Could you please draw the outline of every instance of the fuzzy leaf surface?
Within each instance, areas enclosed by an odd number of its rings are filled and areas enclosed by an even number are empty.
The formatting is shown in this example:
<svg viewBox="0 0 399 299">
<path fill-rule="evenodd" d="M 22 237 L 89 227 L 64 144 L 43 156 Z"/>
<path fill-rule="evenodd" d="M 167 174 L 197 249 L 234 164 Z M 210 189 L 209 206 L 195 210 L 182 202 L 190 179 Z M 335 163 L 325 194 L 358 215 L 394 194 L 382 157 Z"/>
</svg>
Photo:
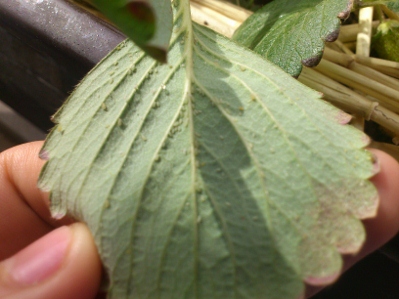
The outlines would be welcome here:
<svg viewBox="0 0 399 299">
<path fill-rule="evenodd" d="M 41 153 L 42 158 L 48 159 L 40 179 L 40 187 L 51 192 L 51 209 L 55 218 L 68 214 L 87 223 L 93 234 L 103 262 L 110 278 L 109 298 L 224 299 L 228 298 L 297 299 L 304 293 L 304 281 L 313 284 L 324 284 L 333 281 L 341 270 L 342 262 L 340 253 L 356 253 L 364 241 L 364 229 L 359 219 L 374 216 L 377 205 L 377 192 L 368 179 L 374 172 L 370 154 L 363 150 L 368 138 L 347 124 L 349 116 L 319 99 L 319 94 L 302 85 L 280 69 L 249 50 L 203 27 L 191 23 L 188 3 L 175 1 L 175 25 L 167 64 L 160 64 L 147 56 L 130 41 L 125 41 L 89 73 L 54 118 L 57 124 L 50 134 Z"/>
<path fill-rule="evenodd" d="M 378 26 L 377 31 L 372 40 L 372 47 L 377 54 L 379 58 L 390 60 L 394 61 L 399 62 L 399 55 L 398 51 L 399 39 L 399 21 L 393 20 L 389 20 L 383 22 Z"/>
<path fill-rule="evenodd" d="M 391 10 L 396 13 L 399 13 L 399 0 L 364 0 L 360 2 L 360 6 L 365 5 L 385 5 Z"/>
<path fill-rule="evenodd" d="M 171 5 L 169 0 L 106 0 L 92 0 L 93 4 L 109 18 L 130 38 L 149 55 L 162 62 L 166 61 L 167 52 L 172 31 L 172 25 L 173 17 Z"/>
<path fill-rule="evenodd" d="M 299 1 L 283 0 L 275 0 L 259 9 L 252 15 L 238 28 L 234 34 L 233 39 L 245 46 L 253 50 L 277 65 L 293 76 L 298 76 L 302 69 L 302 64 L 309 66 L 313 66 L 317 65 L 321 58 L 325 41 L 333 41 L 338 37 L 340 24 L 340 19 L 346 18 L 349 14 L 353 4 L 352 0 L 303 0 Z"/>
<path fill-rule="evenodd" d="M 386 4 L 389 9 L 398 14 L 399 14 L 399 1 L 397 0 L 395 1 L 388 1 Z"/>
</svg>

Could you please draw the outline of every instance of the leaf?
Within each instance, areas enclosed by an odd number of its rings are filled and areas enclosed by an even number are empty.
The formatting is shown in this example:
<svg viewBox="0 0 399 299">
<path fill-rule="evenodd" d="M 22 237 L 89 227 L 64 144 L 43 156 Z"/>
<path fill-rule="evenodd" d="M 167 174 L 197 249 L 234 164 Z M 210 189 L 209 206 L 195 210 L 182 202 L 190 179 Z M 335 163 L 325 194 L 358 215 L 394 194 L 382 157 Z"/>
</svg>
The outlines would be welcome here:
<svg viewBox="0 0 399 299">
<path fill-rule="evenodd" d="M 54 118 L 57 124 L 50 134 L 41 152 L 41 158 L 49 159 L 41 173 L 40 188 L 51 192 L 51 207 L 54 217 L 59 218 L 67 213 L 87 223 L 93 234 L 103 262 L 110 278 L 109 298 L 224 299 L 228 298 L 295 299 L 304 293 L 303 281 L 317 285 L 331 283 L 338 275 L 342 266 L 341 253 L 356 253 L 364 242 L 365 232 L 359 219 L 375 216 L 378 196 L 374 187 L 367 179 L 375 173 L 370 154 L 362 149 L 368 142 L 365 135 L 347 124 L 349 116 L 318 98 L 319 94 L 302 85 L 280 69 L 248 50 L 206 28 L 191 23 L 188 2 L 175 1 L 175 23 L 167 65 L 161 65 L 147 56 L 130 41 L 125 41 L 89 73 Z"/>
<path fill-rule="evenodd" d="M 386 3 L 384 3 L 388 8 L 394 12 L 394 13 L 399 14 L 399 0 L 394 0 L 392 1 L 383 1 Z"/>
<path fill-rule="evenodd" d="M 399 0 L 362 0 L 364 1 L 360 1 L 359 4 L 360 6 L 375 5 L 385 5 L 391 10 L 396 13 L 399 13 Z"/>
<path fill-rule="evenodd" d="M 395 1 L 390 1 L 386 4 L 389 9 L 398 14 L 399 14 L 399 1 L 397 0 Z"/>
<path fill-rule="evenodd" d="M 298 76 L 302 69 L 302 64 L 310 67 L 315 66 L 319 63 L 323 52 L 325 41 L 333 41 L 337 39 L 339 33 L 340 19 L 344 19 L 348 17 L 353 4 L 353 0 L 304 0 L 300 1 L 284 0 L 275 0 L 261 8 L 252 15 L 238 28 L 234 34 L 233 39 L 243 45 L 253 50 L 277 65 L 293 76 Z"/>
<path fill-rule="evenodd" d="M 372 40 L 372 49 L 375 51 L 379 58 L 395 61 L 399 62 L 399 55 L 398 51 L 399 39 L 399 21 L 393 20 L 389 20 L 387 21 L 381 22 L 377 29 L 377 33 L 374 36 Z"/>
<path fill-rule="evenodd" d="M 162 62 L 166 62 L 167 51 L 172 31 L 172 22 L 173 16 L 170 1 L 160 0 L 92 0 L 94 5 L 116 24 L 121 30 L 149 55 Z"/>
</svg>

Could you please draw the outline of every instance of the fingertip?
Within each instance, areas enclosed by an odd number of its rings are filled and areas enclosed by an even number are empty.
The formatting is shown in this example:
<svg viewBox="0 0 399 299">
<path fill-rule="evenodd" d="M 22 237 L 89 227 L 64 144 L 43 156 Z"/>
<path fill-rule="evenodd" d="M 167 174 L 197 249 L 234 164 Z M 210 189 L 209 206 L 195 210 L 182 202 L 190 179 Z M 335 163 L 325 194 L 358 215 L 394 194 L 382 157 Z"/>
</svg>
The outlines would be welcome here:
<svg viewBox="0 0 399 299">
<path fill-rule="evenodd" d="M 90 231 L 86 225 L 82 223 L 75 223 L 70 226 L 73 232 L 73 241 L 65 268 L 69 270 L 63 273 L 64 278 L 60 278 L 60 281 L 67 279 L 71 280 L 72 277 L 74 281 L 73 287 L 77 293 L 74 295 L 65 298 L 75 298 L 80 299 L 95 298 L 100 286 L 102 274 L 102 264 L 94 240 Z M 68 291 L 69 289 L 66 285 L 64 290 Z"/>
<path fill-rule="evenodd" d="M 384 244 L 396 234 L 399 230 L 399 178 L 399 163 L 391 156 L 379 150 L 372 149 L 371 152 L 377 157 L 380 169 L 380 170 L 371 180 L 377 189 L 379 194 L 380 202 L 376 217 L 364 221 L 365 226 L 367 233 L 367 240 L 363 252 L 370 253 Z"/>
<path fill-rule="evenodd" d="M 0 297 L 10 299 L 24 298 L 39 299 L 67 299 L 71 298 L 78 299 L 92 299 L 96 297 L 100 286 L 102 267 L 93 239 L 88 229 L 84 224 L 78 223 L 69 226 L 65 226 L 54 230 L 15 255 L 9 259 L 0 264 Z"/>
<path fill-rule="evenodd" d="M 37 156 L 37 154 L 43 142 L 34 142 L 14 147 L 0 153 L 0 202 L 1 206 L 0 211 L 0 239 L 2 242 L 0 248 L 0 260 L 4 259 L 11 256 L 37 239 L 46 234 L 52 229 L 52 224 L 47 220 L 51 218 L 48 207 L 48 201 L 45 196 L 36 186 L 38 176 L 43 163 Z"/>
<path fill-rule="evenodd" d="M 70 226 L 73 234 L 73 242 L 63 268 L 59 274 L 51 284 L 52 291 L 54 289 L 53 297 L 49 296 L 48 298 L 54 298 L 67 299 L 71 298 L 82 299 L 86 299 L 95 298 L 99 290 L 101 281 L 102 271 L 102 267 L 98 252 L 92 236 L 87 226 L 82 223 L 75 223 Z M 57 295 L 61 292 L 65 294 L 64 297 Z"/>
<path fill-rule="evenodd" d="M 37 188 L 37 182 L 41 169 L 46 161 L 39 159 L 39 151 L 43 144 L 43 141 L 36 141 L 34 142 L 26 143 L 9 149 L 1 153 L 0 158 L 0 163 L 4 178 L 3 180 L 14 186 L 15 190 L 25 199 L 32 209 L 44 218 L 48 215 L 48 206 L 49 202 L 47 193 L 43 192 Z"/>
</svg>

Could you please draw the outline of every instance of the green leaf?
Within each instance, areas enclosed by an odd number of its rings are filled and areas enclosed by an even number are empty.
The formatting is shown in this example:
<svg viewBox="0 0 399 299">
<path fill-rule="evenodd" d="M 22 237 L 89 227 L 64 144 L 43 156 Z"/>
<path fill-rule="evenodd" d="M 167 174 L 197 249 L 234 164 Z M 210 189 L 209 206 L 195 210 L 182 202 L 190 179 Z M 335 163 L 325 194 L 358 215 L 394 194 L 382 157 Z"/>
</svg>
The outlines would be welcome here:
<svg viewBox="0 0 399 299">
<path fill-rule="evenodd" d="M 160 0 L 92 0 L 94 5 L 116 24 L 121 30 L 149 55 L 162 62 L 166 62 L 167 52 L 172 31 L 172 22 L 173 16 L 170 1 Z"/>
<path fill-rule="evenodd" d="M 397 0 L 395 1 L 390 1 L 387 3 L 386 4 L 389 9 L 398 14 L 399 12 L 399 1 Z"/>
<path fill-rule="evenodd" d="M 318 98 L 319 94 L 302 85 L 280 69 L 247 49 L 203 27 L 191 23 L 188 2 L 175 2 L 175 25 L 167 64 L 162 65 L 148 57 L 130 41 L 125 41 L 89 73 L 55 117 L 57 124 L 50 134 L 41 153 L 42 158 L 48 159 L 40 178 L 40 188 L 51 192 L 51 210 L 58 219 L 67 213 L 87 223 L 92 232 L 110 279 L 109 298 L 224 299 L 228 298 L 295 299 L 304 293 L 303 281 L 317 285 L 332 282 L 340 273 L 342 265 L 341 253 L 356 253 L 364 242 L 365 232 L 359 219 L 373 216 L 376 212 L 377 192 L 367 179 L 375 173 L 369 153 L 362 148 L 369 142 L 365 135 L 347 124 L 349 116 Z"/>
<path fill-rule="evenodd" d="M 304 0 L 300 1 L 284 0 L 275 0 L 261 8 L 248 18 L 236 31 L 233 37 L 237 42 L 253 50 L 277 65 L 293 76 L 298 76 L 302 69 L 302 64 L 309 66 L 313 66 L 317 65 L 321 58 L 325 41 L 333 41 L 338 37 L 340 24 L 340 20 L 348 17 L 354 1 L 348 0 Z"/>
<path fill-rule="evenodd" d="M 362 0 L 364 1 L 359 1 L 359 5 L 361 6 L 368 5 L 385 5 L 391 10 L 396 13 L 399 13 L 399 0 Z"/>
<path fill-rule="evenodd" d="M 399 39 L 399 21 L 393 20 L 389 20 L 383 22 L 378 26 L 377 31 L 372 40 L 372 48 L 376 53 L 379 58 L 395 61 L 399 62 L 399 55 L 398 51 Z"/>
</svg>

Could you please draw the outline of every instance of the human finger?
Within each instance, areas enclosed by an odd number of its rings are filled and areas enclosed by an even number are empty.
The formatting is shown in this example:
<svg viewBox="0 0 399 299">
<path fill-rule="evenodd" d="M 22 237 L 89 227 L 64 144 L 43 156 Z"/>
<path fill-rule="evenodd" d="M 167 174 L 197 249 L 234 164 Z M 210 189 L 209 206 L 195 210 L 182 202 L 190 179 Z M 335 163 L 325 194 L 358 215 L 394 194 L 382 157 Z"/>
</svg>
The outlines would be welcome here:
<svg viewBox="0 0 399 299">
<path fill-rule="evenodd" d="M 78 299 L 91 299 L 96 297 L 100 285 L 102 268 L 98 253 L 92 237 L 87 227 L 81 223 L 76 223 L 70 226 L 64 226 L 54 230 L 11 257 L 0 263 L 0 298 L 7 299 L 18 299 L 22 298 L 39 299 L 67 299 L 71 298 Z"/>
</svg>

